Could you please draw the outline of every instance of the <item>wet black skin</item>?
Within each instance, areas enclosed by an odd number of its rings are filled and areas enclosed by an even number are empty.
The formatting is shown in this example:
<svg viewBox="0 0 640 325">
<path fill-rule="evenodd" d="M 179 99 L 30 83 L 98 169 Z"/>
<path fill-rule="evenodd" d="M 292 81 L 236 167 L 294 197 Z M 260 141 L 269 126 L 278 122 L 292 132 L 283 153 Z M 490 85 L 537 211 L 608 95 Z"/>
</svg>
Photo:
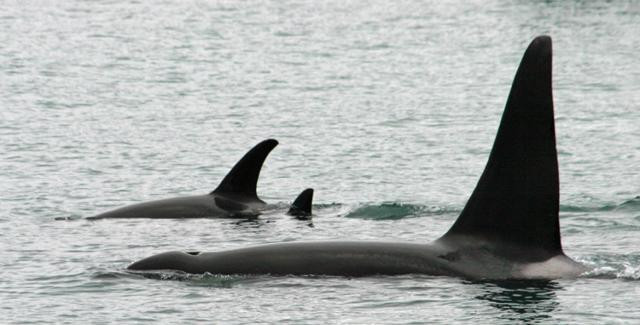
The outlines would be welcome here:
<svg viewBox="0 0 640 325">
<path fill-rule="evenodd" d="M 126 218 L 226 218 L 256 216 L 268 205 L 259 199 L 256 193 L 256 188 L 260 171 L 267 156 L 278 143 L 275 139 L 268 139 L 259 143 L 242 157 L 225 177 L 217 188 L 209 194 L 165 199 L 134 204 L 96 215 L 86 219 Z"/>
<path fill-rule="evenodd" d="M 177 270 L 189 273 L 232 274 L 319 275 L 354 276 L 416 274 L 453 276 L 471 279 L 510 279 L 535 278 L 546 279 L 575 277 L 588 269 L 567 257 L 562 250 L 558 215 L 559 203 L 559 184 L 551 86 L 551 37 L 541 36 L 533 40 L 526 51 L 516 74 L 492 151 L 485 169 L 474 191 L 458 219 L 446 234 L 430 244 L 337 241 L 329 242 L 297 242 L 274 244 L 207 253 L 168 252 L 146 258 L 129 265 L 128 270 Z"/>
</svg>

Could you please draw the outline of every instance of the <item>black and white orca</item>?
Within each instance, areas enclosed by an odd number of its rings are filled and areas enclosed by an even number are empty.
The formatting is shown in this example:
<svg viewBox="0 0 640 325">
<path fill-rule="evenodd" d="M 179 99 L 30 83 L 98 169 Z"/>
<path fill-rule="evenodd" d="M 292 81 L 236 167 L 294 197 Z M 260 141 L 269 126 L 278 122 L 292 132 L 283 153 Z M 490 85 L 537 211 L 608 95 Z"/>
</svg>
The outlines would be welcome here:
<svg viewBox="0 0 640 325">
<path fill-rule="evenodd" d="M 272 138 L 261 142 L 254 147 L 242 157 L 224 178 L 217 188 L 209 194 L 165 199 L 140 203 L 123 207 L 86 218 L 92 220 L 110 218 L 228 218 L 257 216 L 268 205 L 258 197 L 256 191 L 257 183 L 262 166 L 269 153 L 277 146 L 278 142 Z"/>
<path fill-rule="evenodd" d="M 236 274 L 367 276 L 378 275 L 421 274 L 440 276 L 452 276 L 470 279 L 547 279 L 575 277 L 588 270 L 585 266 L 566 256 L 562 249 L 559 222 L 559 183 L 552 92 L 552 42 L 549 36 L 540 36 L 533 40 L 526 51 L 515 76 L 493 147 L 484 171 L 475 189 L 457 220 L 443 236 L 429 244 L 411 243 L 335 241 L 323 242 L 292 242 L 266 245 L 215 252 L 166 252 L 137 261 L 129 266 L 128 270 L 177 270 L 189 273 Z"/>
</svg>

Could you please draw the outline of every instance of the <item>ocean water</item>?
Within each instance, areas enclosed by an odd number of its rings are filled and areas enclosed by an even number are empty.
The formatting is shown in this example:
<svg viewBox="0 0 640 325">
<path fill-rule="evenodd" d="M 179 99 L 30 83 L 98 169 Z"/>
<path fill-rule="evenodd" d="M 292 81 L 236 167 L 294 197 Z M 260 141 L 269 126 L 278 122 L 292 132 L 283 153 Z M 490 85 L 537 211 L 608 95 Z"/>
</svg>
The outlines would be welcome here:
<svg viewBox="0 0 640 325">
<path fill-rule="evenodd" d="M 0 292 L 0 323 L 292 323 L 296 324 L 547 323 L 640 323 L 640 93 L 640 4 L 636 1 L 0 1 Z M 595 269 L 578 279 L 546 282 L 471 282 L 456 278 L 417 276 L 352 278 L 328 277 L 239 277 L 161 273 L 149 278 L 124 271 L 132 261 L 167 250 L 213 251 L 276 242 L 304 240 L 375 240 L 429 242 L 445 232 L 462 209 L 484 167 L 517 65 L 528 43 L 539 34 L 551 35 L 554 42 L 554 94 L 561 183 L 561 228 L 565 253 Z M 281 141 L 266 161 L 258 186 L 260 197 L 278 207 L 253 220 L 117 220 L 87 221 L 83 218 L 126 204 L 161 198 L 210 192 L 247 149 L 267 137 Z M 283 214 L 286 205 L 305 187 L 316 188 L 313 222 L 296 220 Z"/>
</svg>

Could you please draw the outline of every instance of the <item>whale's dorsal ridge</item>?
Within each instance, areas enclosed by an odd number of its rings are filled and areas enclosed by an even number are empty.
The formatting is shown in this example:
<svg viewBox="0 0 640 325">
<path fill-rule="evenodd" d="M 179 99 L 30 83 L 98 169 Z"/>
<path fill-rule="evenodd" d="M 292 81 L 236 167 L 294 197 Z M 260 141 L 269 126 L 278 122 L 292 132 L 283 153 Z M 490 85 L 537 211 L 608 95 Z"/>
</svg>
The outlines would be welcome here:
<svg viewBox="0 0 640 325">
<path fill-rule="evenodd" d="M 228 211 L 233 212 L 239 212 L 244 211 L 249 209 L 249 206 L 233 200 L 228 199 L 221 197 L 216 197 L 215 200 L 216 205 L 221 208 Z"/>
<path fill-rule="evenodd" d="M 211 194 L 234 195 L 240 195 L 247 199 L 259 200 L 256 191 L 257 183 L 260 172 L 264 162 L 269 153 L 278 145 L 278 141 L 273 139 L 268 139 L 259 143 L 248 152 L 239 160 L 225 177 L 219 185 Z"/>
<path fill-rule="evenodd" d="M 551 48 L 551 38 L 547 36 L 539 36 L 532 41 L 525 53 L 515 76 L 493 147 L 485 169 L 476 187 L 463 210 L 455 223 L 443 238 L 459 235 L 480 237 L 490 241 L 497 241 L 546 252 L 533 259 L 547 258 L 562 253 L 558 218 L 559 200 L 559 183 L 554 121 L 551 76 L 552 69 Z"/>
</svg>

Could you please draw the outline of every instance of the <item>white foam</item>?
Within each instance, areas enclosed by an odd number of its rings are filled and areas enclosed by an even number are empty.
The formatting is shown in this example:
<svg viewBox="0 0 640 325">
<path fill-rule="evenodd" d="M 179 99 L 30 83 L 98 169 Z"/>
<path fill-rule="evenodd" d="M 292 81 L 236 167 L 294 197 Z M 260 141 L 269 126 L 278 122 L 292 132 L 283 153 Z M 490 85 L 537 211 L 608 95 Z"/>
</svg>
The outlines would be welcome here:
<svg viewBox="0 0 640 325">
<path fill-rule="evenodd" d="M 559 255 L 542 262 L 524 264 L 518 267 L 516 273 L 523 278 L 530 278 L 534 279 L 536 278 L 545 279 L 568 278 L 576 277 L 588 270 L 586 267 L 578 263 L 563 255 Z"/>
</svg>

